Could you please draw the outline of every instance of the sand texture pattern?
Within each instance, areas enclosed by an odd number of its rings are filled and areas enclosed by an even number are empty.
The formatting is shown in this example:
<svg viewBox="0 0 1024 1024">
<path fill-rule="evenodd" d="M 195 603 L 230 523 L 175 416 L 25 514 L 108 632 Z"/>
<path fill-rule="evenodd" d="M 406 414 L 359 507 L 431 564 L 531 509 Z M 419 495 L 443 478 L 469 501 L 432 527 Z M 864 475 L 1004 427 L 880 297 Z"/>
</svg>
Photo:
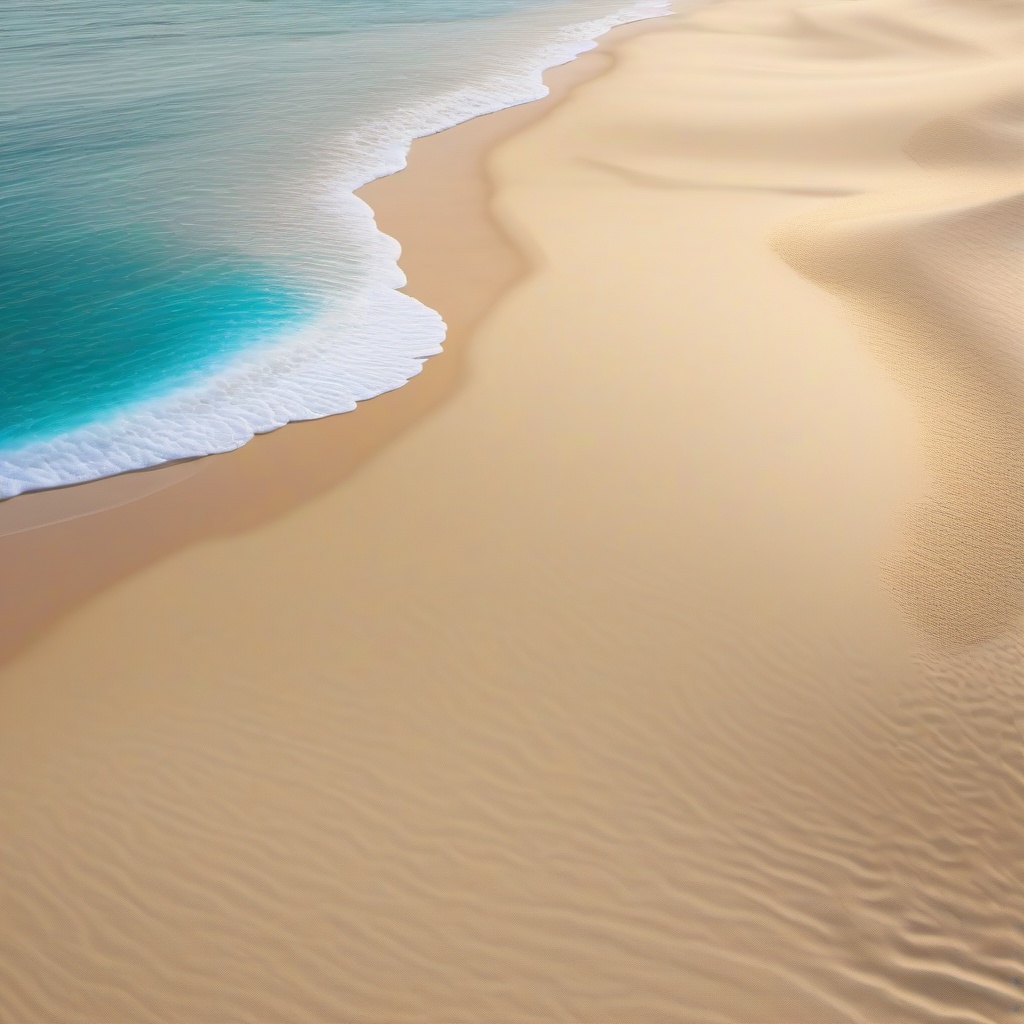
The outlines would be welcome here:
<svg viewBox="0 0 1024 1024">
<path fill-rule="evenodd" d="M 747 0 L 715 4 L 613 41 L 592 67 L 608 67 L 493 146 L 482 175 L 461 142 L 497 119 L 423 143 L 406 172 L 377 187 L 382 226 L 404 240 L 411 287 L 456 326 L 449 348 L 406 388 L 330 423 L 289 427 L 129 505 L 0 540 L 7 576 L 0 729 L 0 1020 L 17 1024 L 271 1024 L 769 1024 L 976 1024 L 1024 1019 L 1024 363 L 1024 5 L 1016 0 Z M 416 227 L 422 197 L 462 227 Z M 91 552 L 121 537 L 116 569 L 101 570 Z M 42 565 L 56 581 L 45 596 L 31 581 Z"/>
</svg>

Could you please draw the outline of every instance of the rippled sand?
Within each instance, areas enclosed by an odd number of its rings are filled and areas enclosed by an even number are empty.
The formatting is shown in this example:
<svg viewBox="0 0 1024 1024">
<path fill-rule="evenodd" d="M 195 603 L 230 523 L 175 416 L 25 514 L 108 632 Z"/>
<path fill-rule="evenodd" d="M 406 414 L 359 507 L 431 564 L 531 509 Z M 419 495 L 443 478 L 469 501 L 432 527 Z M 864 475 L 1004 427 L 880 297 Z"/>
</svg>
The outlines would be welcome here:
<svg viewBox="0 0 1024 1024">
<path fill-rule="evenodd" d="M 749 0 L 715 5 L 612 43 L 609 73 L 584 84 L 489 156 L 490 196 L 465 156 L 494 119 L 421 145 L 408 173 L 370 191 L 388 231 L 421 209 L 436 219 L 407 226 L 411 285 L 457 325 L 451 349 L 405 389 L 330 423 L 288 427 L 134 504 L 0 540 L 6 667 L 0 675 L 0 1019 L 18 1022 L 583 1022 L 587 1024 L 1015 1021 L 1024 1013 L 1024 628 L 1024 377 L 1020 368 L 1024 142 L 1024 6 L 1016 2 Z M 480 321 L 480 299 L 504 292 Z"/>
</svg>

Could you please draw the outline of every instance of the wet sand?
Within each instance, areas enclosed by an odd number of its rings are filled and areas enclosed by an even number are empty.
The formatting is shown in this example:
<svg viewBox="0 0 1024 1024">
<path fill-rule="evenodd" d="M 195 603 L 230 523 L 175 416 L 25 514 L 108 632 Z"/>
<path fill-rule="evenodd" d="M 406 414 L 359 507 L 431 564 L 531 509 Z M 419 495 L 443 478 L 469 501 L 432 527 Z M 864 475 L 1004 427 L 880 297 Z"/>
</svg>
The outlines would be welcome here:
<svg viewBox="0 0 1024 1024">
<path fill-rule="evenodd" d="M 0 689 L 0 1018 L 13 1021 L 622 1022 L 1012 1021 L 1024 999 L 1024 722 L 1018 336 L 1024 7 L 992 2 L 746 0 L 631 30 L 558 75 L 565 98 L 493 116 L 417 144 L 408 171 L 366 191 L 385 229 L 403 240 L 411 289 L 453 323 L 452 342 L 410 385 L 331 421 L 287 427 L 135 503 L 0 540 L 4 571 Z"/>
<path fill-rule="evenodd" d="M 380 228 L 402 240 L 402 265 L 412 294 L 442 313 L 449 328 L 444 348 L 409 385 L 359 406 L 358 414 L 296 424 L 253 440 L 239 451 L 72 487 L 28 494 L 0 503 L 0 559 L 6 584 L 0 589 L 0 663 L 10 659 L 28 640 L 85 599 L 144 566 L 198 540 L 245 531 L 279 516 L 341 483 L 367 459 L 447 399 L 463 381 L 469 336 L 487 309 L 525 272 L 527 264 L 491 211 L 492 184 L 484 168 L 485 154 L 498 142 L 540 118 L 573 87 L 610 67 L 612 44 L 640 32 L 659 31 L 662 20 L 619 27 L 605 37 L 603 46 L 545 74 L 549 98 L 480 118 L 414 143 L 406 171 L 367 185 L 359 194 L 372 205 Z M 51 522 L 60 528 L 31 529 Z M 163 490 L 158 501 L 147 496 Z"/>
</svg>

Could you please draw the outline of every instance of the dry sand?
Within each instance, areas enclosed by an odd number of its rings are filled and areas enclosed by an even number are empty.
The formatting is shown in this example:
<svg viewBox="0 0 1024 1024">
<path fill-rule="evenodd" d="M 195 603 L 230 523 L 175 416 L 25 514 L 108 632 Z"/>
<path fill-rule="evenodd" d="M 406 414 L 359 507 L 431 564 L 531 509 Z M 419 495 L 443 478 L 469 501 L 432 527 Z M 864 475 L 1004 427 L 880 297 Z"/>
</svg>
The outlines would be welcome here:
<svg viewBox="0 0 1024 1024">
<path fill-rule="evenodd" d="M 416 145 L 410 170 L 367 191 L 385 228 L 406 241 L 411 288 L 454 322 L 451 346 L 406 388 L 329 422 L 288 427 L 138 502 L 1 540 L 5 669 L 0 674 L 0 1020 L 16 1022 L 432 1022 L 436 1024 L 1015 1021 L 1024 998 L 1024 628 L 1024 378 L 1019 355 L 1024 234 L 1024 5 L 1017 1 L 728 1 L 611 42 L 559 81 L 614 66 L 557 104 L 500 114 Z M 10 518 L 55 515 L 63 498 L 27 495 L 0 509 Z"/>
</svg>

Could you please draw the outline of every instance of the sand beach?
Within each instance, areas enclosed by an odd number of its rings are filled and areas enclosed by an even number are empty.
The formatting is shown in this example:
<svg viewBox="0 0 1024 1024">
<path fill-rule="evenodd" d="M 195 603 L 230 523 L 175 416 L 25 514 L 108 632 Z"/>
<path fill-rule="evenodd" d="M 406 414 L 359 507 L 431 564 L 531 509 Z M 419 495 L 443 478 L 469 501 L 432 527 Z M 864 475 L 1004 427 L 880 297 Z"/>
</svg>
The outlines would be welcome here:
<svg viewBox="0 0 1024 1024">
<path fill-rule="evenodd" d="M 415 143 L 408 169 L 363 190 L 383 230 L 401 241 L 409 292 L 440 311 L 451 328 L 445 350 L 406 386 L 328 420 L 291 425 L 229 454 L 0 503 L 0 1019 L 18 1024 L 224 1022 L 339 1024 L 669 1024 L 1003 1022 L 1024 1016 L 1024 363 L 1021 355 L 1024 234 L 1024 6 L 1014 0 L 724 0 L 611 32 L 598 49 L 549 74 L 550 99 L 488 116 Z"/>
</svg>

